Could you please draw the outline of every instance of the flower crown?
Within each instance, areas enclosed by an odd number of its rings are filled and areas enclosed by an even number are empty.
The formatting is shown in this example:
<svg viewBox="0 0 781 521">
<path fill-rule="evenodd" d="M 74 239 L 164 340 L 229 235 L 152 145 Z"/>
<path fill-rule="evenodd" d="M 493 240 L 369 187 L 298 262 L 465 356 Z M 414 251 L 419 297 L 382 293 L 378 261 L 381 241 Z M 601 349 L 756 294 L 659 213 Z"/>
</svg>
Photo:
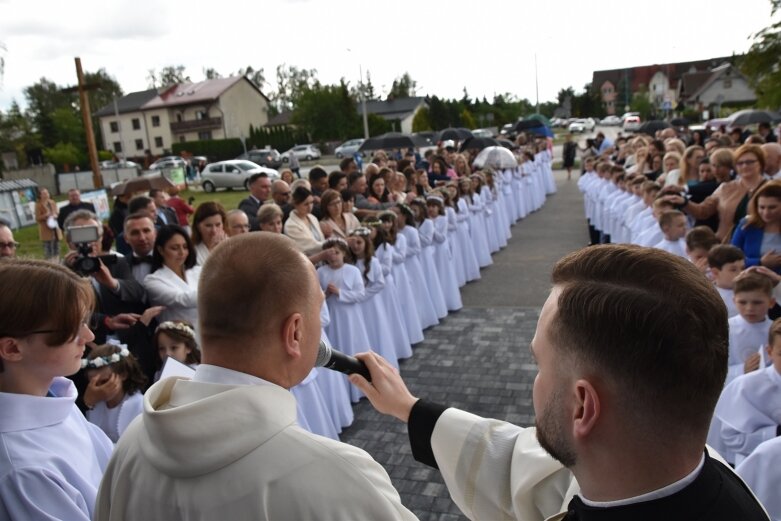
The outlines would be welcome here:
<svg viewBox="0 0 781 521">
<path fill-rule="evenodd" d="M 189 337 L 193 339 L 195 338 L 195 334 L 193 329 L 188 325 L 184 323 L 169 321 L 165 321 L 158 326 L 156 331 L 173 330 L 184 334 Z"/>
<path fill-rule="evenodd" d="M 361 226 L 351 231 L 349 235 L 352 236 L 363 237 L 367 237 L 371 235 L 371 232 L 369 228 Z"/>
<path fill-rule="evenodd" d="M 91 368 L 95 368 L 95 369 L 110 365 L 118 362 L 124 358 L 127 358 L 131 354 L 127 347 L 127 346 L 120 344 L 121 350 L 109 356 L 96 357 L 91 359 L 85 358 L 81 360 L 81 365 L 82 369 Z"/>
<path fill-rule="evenodd" d="M 345 240 L 340 237 L 332 237 L 328 239 L 323 243 L 323 249 L 331 248 L 337 245 L 337 244 L 349 250 L 349 246 Z"/>
</svg>

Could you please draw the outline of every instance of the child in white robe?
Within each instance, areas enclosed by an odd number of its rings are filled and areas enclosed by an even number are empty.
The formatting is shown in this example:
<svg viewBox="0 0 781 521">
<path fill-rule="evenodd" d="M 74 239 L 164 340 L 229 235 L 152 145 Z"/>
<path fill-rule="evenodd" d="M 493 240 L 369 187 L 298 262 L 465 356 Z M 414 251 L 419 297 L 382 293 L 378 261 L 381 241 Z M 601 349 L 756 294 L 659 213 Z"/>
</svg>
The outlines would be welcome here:
<svg viewBox="0 0 781 521">
<path fill-rule="evenodd" d="M 399 216 L 397 220 L 399 235 L 406 238 L 406 248 L 405 265 L 415 297 L 420 315 L 421 325 L 424 330 L 439 323 L 429 284 L 424 275 L 421 260 L 422 249 L 418 231 L 414 224 L 415 220 L 414 213 L 411 207 L 405 204 L 398 204 Z"/>
<path fill-rule="evenodd" d="M 485 232 L 485 228 L 482 204 L 480 198 L 474 194 L 472 187 L 472 182 L 468 177 L 459 181 L 458 187 L 459 193 L 459 199 L 465 201 L 469 212 L 469 234 L 478 264 L 479 269 L 489 266 L 493 263 L 489 246 Z"/>
<path fill-rule="evenodd" d="M 781 483 L 781 435 L 762 443 L 736 468 L 736 472 L 751 489 L 763 505 L 773 521 L 781 521 L 781 494 L 779 494 L 779 483 Z"/>
<path fill-rule="evenodd" d="M 195 370 L 200 363 L 200 351 L 197 344 L 194 328 L 187 321 L 165 321 L 158 325 L 152 340 L 153 347 L 157 350 L 161 367 L 169 357 Z M 158 381 L 162 368 L 155 373 L 154 380 Z"/>
<path fill-rule="evenodd" d="M 437 274 L 439 276 L 448 311 L 455 311 L 461 309 L 462 303 L 458 283 L 447 240 L 447 231 L 448 223 L 447 218 L 444 214 L 444 202 L 442 197 L 438 195 L 429 195 L 426 200 L 426 205 L 429 219 L 425 220 L 432 225 L 432 237 L 434 248 L 434 258 Z M 421 226 L 421 230 L 427 226 L 425 221 Z"/>
<path fill-rule="evenodd" d="M 85 413 L 88 420 L 99 427 L 115 444 L 129 425 L 143 410 L 143 391 L 146 387 L 147 379 L 137 361 L 125 345 L 108 344 L 94 347 L 87 357 L 82 360 L 82 366 L 86 371 L 88 387 L 104 385 L 113 379 L 121 381 L 114 396 L 105 396 L 103 400 L 98 401 Z"/>
<path fill-rule="evenodd" d="M 427 217 L 427 210 L 425 200 L 421 198 L 411 201 L 410 206 L 415 213 L 415 219 L 421 246 L 421 263 L 423 270 L 424 276 L 429 286 L 430 294 L 434 304 L 434 308 L 439 319 L 445 318 L 448 313 L 447 305 L 434 259 L 434 225 Z"/>
<path fill-rule="evenodd" d="M 326 369 L 317 369 L 318 377 L 315 382 L 320 389 L 333 422 L 338 432 L 352 424 L 354 417 L 348 388 L 345 384 L 346 375 L 338 372 Z M 325 343 L 328 347 L 332 347 L 324 329 L 330 324 L 330 316 L 327 304 L 324 299 L 321 309 L 321 342 Z"/>
<path fill-rule="evenodd" d="M 687 230 L 687 220 L 685 215 L 681 212 L 677 210 L 668 210 L 663 212 L 659 219 L 659 228 L 661 229 L 664 239 L 655 245 L 655 248 L 661 249 L 678 256 L 686 258 L 686 243 L 684 238 Z"/>
<path fill-rule="evenodd" d="M 0 265 L 0 362 L 0 514 L 3 519 L 56 519 L 86 521 L 92 520 L 98 488 L 114 446 L 98 427 L 88 422 L 75 404 L 77 393 L 72 381 L 63 377 L 78 373 L 86 343 L 95 339 L 88 326 L 94 291 L 87 279 L 82 279 L 66 268 L 49 262 L 26 259 L 5 259 Z"/>
<path fill-rule="evenodd" d="M 745 269 L 745 255 L 742 250 L 732 245 L 716 245 L 708 253 L 708 266 L 716 288 L 727 308 L 729 319 L 738 315 L 738 310 L 735 304 L 734 295 L 735 278 Z"/>
<path fill-rule="evenodd" d="M 767 312 L 776 303 L 772 295 L 772 281 L 767 277 L 758 273 L 749 273 L 736 279 L 734 289 L 734 300 L 739 314 L 729 320 L 729 355 L 727 384 L 740 375 L 759 369 L 762 357 L 760 352 L 766 344 L 772 322 L 767 316 Z"/>
<path fill-rule="evenodd" d="M 769 332 L 766 355 L 772 364 L 765 368 L 761 362 L 759 370 L 739 376 L 724 388 L 714 412 L 721 422 L 721 435 L 725 445 L 735 454 L 735 464 L 739 464 L 761 443 L 781 435 L 781 319 L 774 321 Z"/>
<path fill-rule="evenodd" d="M 345 257 L 351 254 L 347 244 L 342 238 L 332 238 L 324 242 L 322 250 L 332 250 L 327 258 L 326 264 L 317 269 L 318 280 L 326 296 L 331 321 L 326 330 L 328 338 L 333 342 L 336 349 L 351 355 L 365 351 L 370 344 L 360 304 L 365 297 L 365 288 L 362 276 L 358 268 L 345 262 Z M 355 403 L 362 397 L 362 393 L 345 379 L 345 385 L 349 387 L 351 399 Z"/>
<path fill-rule="evenodd" d="M 687 258 L 710 280 L 714 280 L 708 265 L 708 256 L 710 251 L 720 243 L 712 229 L 707 226 L 701 225 L 695 227 L 688 231 L 685 238 L 686 246 L 686 252 Z M 731 315 L 729 305 L 728 308 L 728 316 L 730 317 L 737 313 L 736 308 Z M 732 303 L 733 308 L 735 303 Z"/>
<path fill-rule="evenodd" d="M 475 245 L 470 236 L 470 212 L 466 200 L 459 195 L 459 190 L 455 183 L 450 183 L 447 188 L 449 195 L 453 201 L 456 214 L 458 241 L 460 245 L 459 250 L 455 253 L 461 256 L 465 272 L 466 282 L 469 282 L 480 279 L 480 269 L 475 252 Z"/>
</svg>

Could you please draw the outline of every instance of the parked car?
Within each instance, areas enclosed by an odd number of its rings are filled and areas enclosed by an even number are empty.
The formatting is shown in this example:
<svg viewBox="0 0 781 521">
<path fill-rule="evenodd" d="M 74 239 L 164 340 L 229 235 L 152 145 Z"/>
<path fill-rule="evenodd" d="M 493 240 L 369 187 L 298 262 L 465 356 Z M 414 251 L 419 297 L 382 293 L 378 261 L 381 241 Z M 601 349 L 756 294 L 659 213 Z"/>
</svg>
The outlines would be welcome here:
<svg viewBox="0 0 781 521">
<path fill-rule="evenodd" d="M 149 167 L 150 170 L 156 170 L 177 167 L 184 167 L 186 164 L 185 160 L 179 156 L 166 156 L 161 158 L 160 158 L 151 164 Z"/>
<path fill-rule="evenodd" d="M 278 169 L 282 164 L 282 160 L 280 154 L 276 149 L 268 148 L 258 149 L 250 150 L 236 158 L 238 160 L 248 160 L 256 164 L 267 168 Z"/>
<path fill-rule="evenodd" d="M 289 162 L 290 154 L 294 153 L 299 160 L 308 160 L 319 159 L 321 156 L 321 152 L 316 146 L 309 144 L 305 145 L 296 145 L 280 155 L 283 162 Z"/>
<path fill-rule="evenodd" d="M 482 137 L 493 138 L 494 136 L 493 131 L 489 129 L 473 129 L 472 133 L 474 137 Z"/>
<path fill-rule="evenodd" d="M 135 162 L 131 161 L 123 160 L 116 161 L 110 160 L 100 162 L 100 169 L 109 169 L 130 168 L 141 169 L 141 165 Z"/>
<path fill-rule="evenodd" d="M 619 126 L 623 123 L 620 117 L 614 115 L 610 115 L 601 120 L 601 125 L 608 126 Z"/>
<path fill-rule="evenodd" d="M 265 173 L 273 180 L 279 179 L 279 175 L 276 170 L 260 166 L 248 160 L 228 160 L 208 164 L 201 173 L 201 185 L 204 191 L 208 193 L 214 192 L 217 188 L 241 188 L 248 189 L 249 178 L 254 174 L 259 173 Z"/>
<path fill-rule="evenodd" d="M 626 131 L 636 132 L 640 127 L 641 123 L 640 116 L 628 116 L 624 119 L 623 126 L 623 130 Z"/>
<path fill-rule="evenodd" d="M 586 131 L 590 131 L 589 132 L 594 130 L 596 126 L 596 121 L 592 118 L 588 117 L 590 118 L 586 118 L 582 119 L 584 126 Z"/>
<path fill-rule="evenodd" d="M 579 119 L 577 119 L 569 124 L 568 129 L 569 132 L 574 133 L 581 133 L 585 132 L 585 125 L 583 120 Z"/>
<path fill-rule="evenodd" d="M 632 116 L 640 117 L 640 113 L 638 112 L 625 112 L 621 117 L 622 122 L 625 121 L 626 118 Z"/>
<path fill-rule="evenodd" d="M 361 138 L 355 138 L 347 141 L 336 147 L 335 151 L 335 156 L 340 159 L 344 157 L 352 157 L 358 150 L 363 143 L 364 143 L 365 139 Z"/>
</svg>

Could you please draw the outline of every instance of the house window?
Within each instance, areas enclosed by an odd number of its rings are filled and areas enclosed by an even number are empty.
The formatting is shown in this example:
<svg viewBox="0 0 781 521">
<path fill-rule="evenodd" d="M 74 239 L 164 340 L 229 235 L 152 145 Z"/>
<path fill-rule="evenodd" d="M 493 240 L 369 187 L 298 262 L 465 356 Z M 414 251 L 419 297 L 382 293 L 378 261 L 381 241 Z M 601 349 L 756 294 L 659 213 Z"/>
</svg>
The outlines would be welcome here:
<svg viewBox="0 0 781 521">
<path fill-rule="evenodd" d="M 195 116 L 196 116 L 196 120 L 202 120 L 207 118 L 207 113 L 204 111 L 196 111 Z"/>
<path fill-rule="evenodd" d="M 137 118 L 133 118 L 132 121 L 132 126 L 133 130 L 140 130 L 140 120 Z"/>
<path fill-rule="evenodd" d="M 141 139 L 136 139 L 135 142 L 136 150 L 143 150 L 144 146 L 143 145 L 143 140 Z"/>
<path fill-rule="evenodd" d="M 155 146 L 155 147 L 160 148 L 164 147 L 163 146 L 163 138 L 158 136 L 154 138 Z"/>
<path fill-rule="evenodd" d="M 160 125 L 160 117 L 156 115 L 155 115 L 151 117 L 152 126 L 155 127 L 159 127 Z"/>
<path fill-rule="evenodd" d="M 176 113 L 176 118 L 177 122 L 182 122 L 183 120 L 183 118 L 182 113 L 178 112 L 180 113 Z"/>
<path fill-rule="evenodd" d="M 115 153 L 121 153 L 122 151 L 122 147 L 121 142 L 114 142 L 113 144 L 113 148 Z"/>
<path fill-rule="evenodd" d="M 212 139 L 212 135 L 211 131 L 203 131 L 198 133 L 198 139 L 201 140 L 210 140 Z"/>
<path fill-rule="evenodd" d="M 110 131 L 113 133 L 117 133 L 119 130 L 119 126 L 117 121 L 111 121 L 110 124 Z"/>
</svg>

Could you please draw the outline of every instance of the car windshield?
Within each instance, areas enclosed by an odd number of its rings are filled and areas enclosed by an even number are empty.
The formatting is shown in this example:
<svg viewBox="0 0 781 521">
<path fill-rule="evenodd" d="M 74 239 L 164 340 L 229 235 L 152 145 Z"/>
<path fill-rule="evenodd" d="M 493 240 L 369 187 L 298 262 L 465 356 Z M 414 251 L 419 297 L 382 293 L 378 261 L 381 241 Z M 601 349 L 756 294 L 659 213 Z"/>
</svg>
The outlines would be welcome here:
<svg viewBox="0 0 781 521">
<path fill-rule="evenodd" d="M 244 171 L 248 171 L 250 170 L 258 168 L 256 167 L 258 166 L 253 163 L 249 162 L 239 162 L 234 164 Z"/>
</svg>

